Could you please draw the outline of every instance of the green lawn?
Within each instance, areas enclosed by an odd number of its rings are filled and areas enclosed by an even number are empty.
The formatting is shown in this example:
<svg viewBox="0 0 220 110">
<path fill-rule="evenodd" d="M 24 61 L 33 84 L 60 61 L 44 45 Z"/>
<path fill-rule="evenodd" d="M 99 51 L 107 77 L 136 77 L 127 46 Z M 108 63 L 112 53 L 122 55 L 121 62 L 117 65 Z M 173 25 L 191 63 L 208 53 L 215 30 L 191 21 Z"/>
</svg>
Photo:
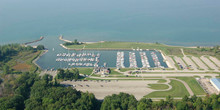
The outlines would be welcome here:
<svg viewBox="0 0 220 110">
<path fill-rule="evenodd" d="M 116 71 L 113 70 L 115 69 L 110 69 L 111 71 L 112 72 L 108 75 L 121 75 L 123 74 Z"/>
<path fill-rule="evenodd" d="M 175 55 L 182 56 L 182 54 L 180 50 L 180 47 L 171 46 L 163 45 L 164 44 L 148 43 L 132 42 L 119 42 L 108 41 L 104 42 L 100 42 L 89 44 L 75 45 L 71 45 L 67 46 L 68 48 L 75 49 L 98 49 L 113 50 L 117 49 L 122 50 L 131 50 L 132 48 L 137 49 L 137 48 L 144 49 L 154 49 L 161 50 L 165 53 L 171 55 Z"/>
<path fill-rule="evenodd" d="M 80 74 L 84 74 L 89 75 L 92 73 L 93 69 L 94 68 L 76 68 L 78 69 Z"/>
<path fill-rule="evenodd" d="M 164 79 L 158 79 L 158 83 L 164 83 L 168 81 Z"/>
<path fill-rule="evenodd" d="M 210 76 L 203 76 L 206 78 L 213 78 Z"/>
<path fill-rule="evenodd" d="M 195 78 L 191 77 L 178 77 L 176 78 L 184 81 L 189 85 L 189 86 L 195 95 L 205 95 L 206 94 L 204 90 L 202 88 L 198 83 Z"/>
<path fill-rule="evenodd" d="M 171 80 L 171 82 L 169 83 L 172 87 L 172 89 L 167 91 L 156 91 L 149 94 L 144 97 L 149 98 L 157 98 L 169 96 L 169 95 L 173 97 L 182 97 L 186 95 L 189 96 L 189 94 L 187 90 L 184 85 L 180 82 L 175 80 Z"/>
<path fill-rule="evenodd" d="M 149 84 L 147 85 L 151 87 L 147 87 L 149 88 L 157 90 L 164 90 L 169 88 L 169 86 L 165 84 Z"/>
<path fill-rule="evenodd" d="M 122 72 L 125 72 L 131 70 L 135 70 L 135 68 L 120 68 L 121 73 Z"/>
</svg>

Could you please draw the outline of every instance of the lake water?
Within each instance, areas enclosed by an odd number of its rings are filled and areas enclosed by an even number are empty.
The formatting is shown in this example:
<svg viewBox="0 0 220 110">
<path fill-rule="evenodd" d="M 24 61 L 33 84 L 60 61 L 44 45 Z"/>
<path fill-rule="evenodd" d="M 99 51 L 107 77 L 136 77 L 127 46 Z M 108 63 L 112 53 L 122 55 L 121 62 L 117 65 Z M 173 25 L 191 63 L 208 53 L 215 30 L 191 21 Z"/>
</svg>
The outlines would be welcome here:
<svg viewBox="0 0 220 110">
<path fill-rule="evenodd" d="M 81 41 L 103 41 L 101 40 L 110 41 L 127 41 L 150 42 L 158 42 L 173 45 L 183 45 L 187 46 L 202 45 L 216 45 L 220 43 L 220 0 L 214 0 L 210 1 L 206 0 L 181 0 L 183 1 L 175 0 L 34 0 L 36 1 L 28 0 L 0 0 L 0 44 L 19 42 L 19 43 L 38 39 L 41 35 L 46 36 L 53 36 L 54 38 L 62 34 L 68 39 L 72 40 L 77 39 Z"/>
<path fill-rule="evenodd" d="M 210 1 L 206 0 L 184 0 L 180 1 L 174 0 L 37 0 L 33 1 L 29 0 L 0 0 L 0 45 L 11 43 L 22 43 L 38 39 L 41 36 L 45 36 L 45 39 L 38 43 L 45 45 L 50 51 L 37 62 L 47 68 L 47 65 L 53 65 L 55 60 L 49 56 L 57 54 L 52 52 L 67 52 L 67 50 L 63 49 L 58 45 L 63 42 L 58 40 L 58 37 L 61 33 L 67 39 L 72 40 L 77 39 L 80 41 L 124 41 L 147 42 L 158 42 L 172 45 L 195 46 L 199 45 L 208 46 L 220 44 L 220 0 L 214 0 Z M 108 56 L 107 52 L 103 51 L 103 56 Z M 113 62 L 108 65 L 111 66 L 116 63 Z M 51 51 L 53 47 L 56 51 Z M 112 55 L 116 55 L 114 51 Z M 129 65 L 126 62 L 125 65 Z M 54 67 L 60 67 L 58 65 Z"/>
</svg>

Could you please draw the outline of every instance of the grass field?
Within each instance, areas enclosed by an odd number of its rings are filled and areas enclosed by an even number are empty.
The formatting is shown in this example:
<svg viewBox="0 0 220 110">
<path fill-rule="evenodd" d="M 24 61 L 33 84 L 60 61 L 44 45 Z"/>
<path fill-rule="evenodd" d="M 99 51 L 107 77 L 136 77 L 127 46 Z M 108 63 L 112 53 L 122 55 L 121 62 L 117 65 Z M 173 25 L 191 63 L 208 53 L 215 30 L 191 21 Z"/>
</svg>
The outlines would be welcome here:
<svg viewBox="0 0 220 110">
<path fill-rule="evenodd" d="M 29 71 L 34 72 L 39 68 L 31 62 L 33 61 L 33 60 L 38 57 L 41 53 L 41 51 L 36 51 L 38 52 L 33 53 L 30 51 L 26 52 L 21 52 L 17 54 L 19 55 L 13 56 L 12 56 L 10 60 L 6 63 L 8 65 L 16 71 L 20 71 L 24 72 Z"/>
<path fill-rule="evenodd" d="M 125 72 L 131 70 L 136 70 L 133 68 L 120 68 L 121 73 L 122 72 Z"/>
<path fill-rule="evenodd" d="M 189 94 L 187 90 L 184 85 L 180 82 L 175 80 L 171 80 L 171 82 L 169 83 L 172 87 L 172 89 L 167 91 L 159 91 L 153 92 L 145 96 L 147 98 L 159 98 L 169 96 L 169 95 L 173 97 L 182 97 L 186 95 L 189 96 Z"/>
<path fill-rule="evenodd" d="M 92 73 L 93 69 L 94 68 L 76 68 L 78 69 L 80 74 L 84 74 L 89 75 Z"/>
<path fill-rule="evenodd" d="M 149 87 L 147 87 L 153 89 L 158 90 L 164 90 L 169 88 L 169 86 L 165 84 L 148 84 Z"/>
<path fill-rule="evenodd" d="M 111 73 L 108 75 L 121 75 L 123 74 L 116 71 L 113 70 L 115 69 L 110 69 Z"/>
<path fill-rule="evenodd" d="M 169 46 L 161 44 L 152 43 L 148 43 L 132 42 L 117 42 L 110 41 L 106 42 L 100 42 L 89 44 L 75 45 L 71 45 L 67 46 L 67 48 L 74 49 L 98 49 L 102 50 L 100 49 L 107 50 L 128 50 L 140 48 L 141 49 L 155 49 L 163 51 L 164 53 L 170 55 L 174 55 L 181 56 L 182 54 L 180 50 L 180 47 Z"/>
<path fill-rule="evenodd" d="M 205 95 L 206 94 L 204 90 L 202 88 L 198 83 L 195 78 L 191 77 L 178 77 L 176 78 L 184 81 L 189 85 L 189 86 L 195 95 Z"/>
</svg>

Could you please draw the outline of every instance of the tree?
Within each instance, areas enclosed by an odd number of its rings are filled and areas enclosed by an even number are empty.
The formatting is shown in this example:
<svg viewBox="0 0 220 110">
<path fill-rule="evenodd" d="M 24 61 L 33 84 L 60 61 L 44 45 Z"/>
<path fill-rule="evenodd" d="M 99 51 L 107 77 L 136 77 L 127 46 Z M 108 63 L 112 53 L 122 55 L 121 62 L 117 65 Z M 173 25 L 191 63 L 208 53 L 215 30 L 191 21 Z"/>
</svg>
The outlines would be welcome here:
<svg viewBox="0 0 220 110">
<path fill-rule="evenodd" d="M 0 85 L 3 81 L 0 77 Z"/>
<path fill-rule="evenodd" d="M 10 69 L 8 65 L 4 65 L 3 68 L 3 73 L 5 74 L 9 74 L 10 73 Z"/>
<path fill-rule="evenodd" d="M 79 43 L 76 38 L 74 41 L 75 46 L 76 45 L 80 44 Z"/>
<path fill-rule="evenodd" d="M 118 95 L 114 94 L 111 96 L 109 96 L 105 97 L 103 102 L 101 106 L 101 110 L 113 110 L 117 109 L 124 110 L 132 110 L 136 109 L 137 105 L 137 101 L 135 97 L 132 95 L 130 95 L 126 93 L 119 93 Z"/>
<path fill-rule="evenodd" d="M 137 110 L 151 110 L 152 108 L 153 101 L 150 99 L 143 98 L 138 102 L 137 106 Z"/>
<path fill-rule="evenodd" d="M 70 69 L 72 70 L 66 69 L 68 70 L 58 69 L 58 71 L 57 78 L 60 79 L 68 80 L 79 79 L 79 70 L 75 68 L 76 69 Z"/>
<path fill-rule="evenodd" d="M 38 45 L 37 48 L 37 50 L 44 50 L 46 48 L 42 45 Z"/>
</svg>

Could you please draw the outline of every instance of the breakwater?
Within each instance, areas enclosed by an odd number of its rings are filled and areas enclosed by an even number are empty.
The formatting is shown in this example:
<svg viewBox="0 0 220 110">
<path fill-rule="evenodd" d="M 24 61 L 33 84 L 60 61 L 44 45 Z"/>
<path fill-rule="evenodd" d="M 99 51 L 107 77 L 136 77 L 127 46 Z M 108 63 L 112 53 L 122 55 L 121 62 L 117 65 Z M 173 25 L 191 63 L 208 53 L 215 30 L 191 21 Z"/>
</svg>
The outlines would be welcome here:
<svg viewBox="0 0 220 110">
<path fill-rule="evenodd" d="M 24 45 L 26 45 L 40 41 L 44 39 L 43 35 L 42 37 L 41 35 L 40 39 L 29 42 L 24 43 Z"/>
</svg>

